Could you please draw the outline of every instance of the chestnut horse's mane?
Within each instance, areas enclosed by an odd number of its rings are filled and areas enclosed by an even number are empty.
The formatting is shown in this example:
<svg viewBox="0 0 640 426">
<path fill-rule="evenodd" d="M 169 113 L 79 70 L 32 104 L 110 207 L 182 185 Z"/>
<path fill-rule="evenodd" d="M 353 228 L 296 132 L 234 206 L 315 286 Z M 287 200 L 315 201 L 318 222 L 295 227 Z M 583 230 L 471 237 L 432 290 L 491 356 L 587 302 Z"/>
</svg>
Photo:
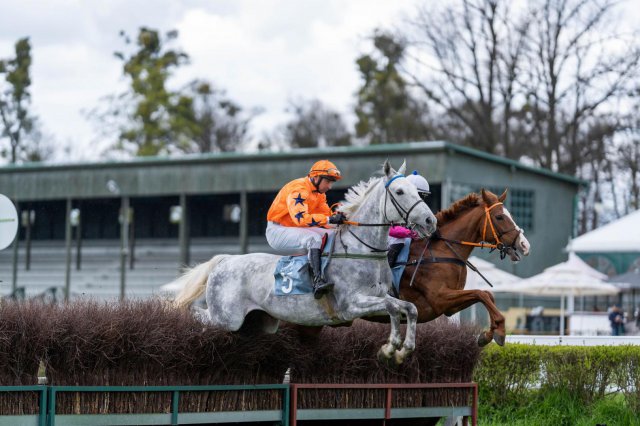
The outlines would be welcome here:
<svg viewBox="0 0 640 426">
<path fill-rule="evenodd" d="M 438 223 L 438 227 L 445 224 L 456 219 L 462 214 L 467 211 L 478 206 L 483 202 L 480 195 L 476 193 L 471 193 L 464 198 L 457 201 L 450 207 L 448 209 L 439 211 L 436 215 Z"/>
</svg>

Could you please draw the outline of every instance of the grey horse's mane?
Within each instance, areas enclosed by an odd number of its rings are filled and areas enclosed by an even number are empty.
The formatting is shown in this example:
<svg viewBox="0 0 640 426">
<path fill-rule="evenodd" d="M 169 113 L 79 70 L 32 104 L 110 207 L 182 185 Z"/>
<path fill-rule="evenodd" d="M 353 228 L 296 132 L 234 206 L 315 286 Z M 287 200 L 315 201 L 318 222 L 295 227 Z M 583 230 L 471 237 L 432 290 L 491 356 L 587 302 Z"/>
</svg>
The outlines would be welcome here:
<svg viewBox="0 0 640 426">
<path fill-rule="evenodd" d="M 382 181 L 383 178 L 374 176 L 367 181 L 361 181 L 349 189 L 345 195 L 345 199 L 340 208 L 340 210 L 348 215 L 356 212 L 366 198 L 369 192 L 375 187 L 378 182 Z"/>
</svg>

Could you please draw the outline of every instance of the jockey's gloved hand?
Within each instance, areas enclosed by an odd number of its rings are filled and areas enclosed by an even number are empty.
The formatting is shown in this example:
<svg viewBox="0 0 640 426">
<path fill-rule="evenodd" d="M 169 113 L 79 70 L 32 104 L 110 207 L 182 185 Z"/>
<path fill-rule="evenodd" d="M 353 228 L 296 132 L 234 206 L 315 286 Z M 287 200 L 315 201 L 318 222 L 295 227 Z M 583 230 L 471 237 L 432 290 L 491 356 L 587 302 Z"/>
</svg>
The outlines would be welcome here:
<svg viewBox="0 0 640 426">
<path fill-rule="evenodd" d="M 329 223 L 331 224 L 335 224 L 337 225 L 342 224 L 346 221 L 346 217 L 343 213 L 339 212 L 334 214 L 329 217 Z"/>
</svg>

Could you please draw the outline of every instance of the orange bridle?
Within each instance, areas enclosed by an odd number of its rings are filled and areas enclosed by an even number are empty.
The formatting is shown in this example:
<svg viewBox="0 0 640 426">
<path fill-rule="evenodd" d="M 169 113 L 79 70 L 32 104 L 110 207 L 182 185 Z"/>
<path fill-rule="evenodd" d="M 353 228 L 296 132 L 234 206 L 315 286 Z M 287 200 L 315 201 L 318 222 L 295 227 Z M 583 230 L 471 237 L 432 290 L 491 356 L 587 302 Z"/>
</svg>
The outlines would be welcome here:
<svg viewBox="0 0 640 426">
<path fill-rule="evenodd" d="M 484 248 L 485 247 L 502 250 L 504 248 L 504 244 L 500 241 L 499 234 L 497 233 L 490 214 L 491 210 L 495 207 L 503 204 L 502 202 L 498 202 L 488 207 L 485 205 L 485 220 L 484 225 L 482 231 L 482 235 L 481 242 L 478 243 L 465 241 L 460 241 L 460 244 L 465 245 Z M 495 244 L 485 242 L 487 231 L 488 226 L 496 242 Z M 503 235 L 515 230 L 517 230 L 517 227 L 514 228 L 501 234 Z"/>
</svg>

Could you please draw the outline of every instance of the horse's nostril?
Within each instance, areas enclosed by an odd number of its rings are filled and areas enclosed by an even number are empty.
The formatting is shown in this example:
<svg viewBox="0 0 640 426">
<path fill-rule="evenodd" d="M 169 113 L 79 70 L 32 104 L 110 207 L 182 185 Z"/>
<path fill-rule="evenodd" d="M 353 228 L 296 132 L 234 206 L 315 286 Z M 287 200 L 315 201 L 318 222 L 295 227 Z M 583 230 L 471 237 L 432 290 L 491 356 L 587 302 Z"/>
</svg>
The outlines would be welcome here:
<svg viewBox="0 0 640 426">
<path fill-rule="evenodd" d="M 426 219 L 426 223 L 429 225 L 432 224 L 433 221 L 431 217 L 429 217 Z"/>
</svg>

